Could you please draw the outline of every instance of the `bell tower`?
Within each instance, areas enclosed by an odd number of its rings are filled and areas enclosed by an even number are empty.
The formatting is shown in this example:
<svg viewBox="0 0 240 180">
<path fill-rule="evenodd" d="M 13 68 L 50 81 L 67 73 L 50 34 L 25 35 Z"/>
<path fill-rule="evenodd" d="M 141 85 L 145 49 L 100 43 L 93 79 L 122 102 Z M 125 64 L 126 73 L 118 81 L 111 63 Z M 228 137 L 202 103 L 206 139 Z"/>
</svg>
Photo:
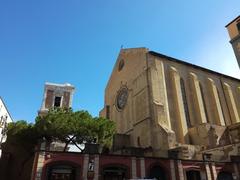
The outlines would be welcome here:
<svg viewBox="0 0 240 180">
<path fill-rule="evenodd" d="M 62 84 L 48 83 L 49 82 L 45 83 L 44 94 L 44 96 L 41 108 L 38 112 L 39 115 L 43 115 L 47 113 L 49 109 L 56 107 L 69 108 L 72 106 L 72 100 L 73 94 L 75 87 L 68 83 Z"/>
<path fill-rule="evenodd" d="M 227 29 L 231 40 L 230 39 L 230 43 L 231 43 L 236 57 L 240 68 L 240 16 L 237 17 L 224 27 L 228 28 Z"/>
</svg>

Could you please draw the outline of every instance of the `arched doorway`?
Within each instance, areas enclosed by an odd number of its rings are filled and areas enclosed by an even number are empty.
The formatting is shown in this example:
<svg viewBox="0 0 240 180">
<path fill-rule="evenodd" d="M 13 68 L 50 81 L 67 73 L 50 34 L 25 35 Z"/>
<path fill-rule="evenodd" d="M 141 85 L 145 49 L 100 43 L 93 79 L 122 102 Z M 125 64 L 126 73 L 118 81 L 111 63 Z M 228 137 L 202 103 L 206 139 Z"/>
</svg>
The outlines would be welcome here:
<svg viewBox="0 0 240 180">
<path fill-rule="evenodd" d="M 217 180 L 233 180 L 232 174 L 228 172 L 220 172 L 217 177 Z"/>
<path fill-rule="evenodd" d="M 167 180 L 167 176 L 164 169 L 159 165 L 156 165 L 150 168 L 148 179 L 149 178 L 154 178 L 160 180 Z"/>
<path fill-rule="evenodd" d="M 200 171 L 194 170 L 190 170 L 186 171 L 186 174 L 187 180 L 201 180 L 201 176 Z"/>
<path fill-rule="evenodd" d="M 74 166 L 66 164 L 54 164 L 56 165 L 51 165 L 47 167 L 47 180 L 77 180 L 80 175 L 80 168 L 78 168 Z"/>
<path fill-rule="evenodd" d="M 103 167 L 102 174 L 103 180 L 121 180 L 129 178 L 128 175 L 127 168 L 122 166 L 109 166 L 104 168 Z"/>
</svg>

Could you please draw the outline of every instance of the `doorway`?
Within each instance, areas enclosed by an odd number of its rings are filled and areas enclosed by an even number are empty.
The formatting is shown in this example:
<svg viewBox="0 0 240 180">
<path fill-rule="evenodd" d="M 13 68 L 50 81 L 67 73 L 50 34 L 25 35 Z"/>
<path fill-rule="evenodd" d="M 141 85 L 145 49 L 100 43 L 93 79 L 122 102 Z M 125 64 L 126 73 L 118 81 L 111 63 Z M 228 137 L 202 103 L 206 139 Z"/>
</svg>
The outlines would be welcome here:
<svg viewBox="0 0 240 180">
<path fill-rule="evenodd" d="M 220 172 L 217 177 L 217 180 L 233 180 L 232 174 L 228 172 Z"/>
<path fill-rule="evenodd" d="M 201 180 L 201 178 L 200 171 L 194 170 L 190 170 L 186 171 L 186 174 L 187 180 Z"/>
<path fill-rule="evenodd" d="M 151 167 L 148 178 L 150 179 L 151 178 L 153 179 L 154 178 L 158 180 L 167 180 L 167 176 L 164 169 L 160 166 L 158 165 L 154 165 L 156 166 Z"/>
<path fill-rule="evenodd" d="M 48 173 L 47 180 L 76 180 L 76 168 L 73 167 L 68 165 L 53 165 L 55 166 L 50 166 L 48 169 Z"/>
<path fill-rule="evenodd" d="M 117 166 L 113 167 L 115 166 L 111 167 L 107 167 L 103 169 L 103 180 L 122 180 L 127 179 L 127 168 Z"/>
</svg>

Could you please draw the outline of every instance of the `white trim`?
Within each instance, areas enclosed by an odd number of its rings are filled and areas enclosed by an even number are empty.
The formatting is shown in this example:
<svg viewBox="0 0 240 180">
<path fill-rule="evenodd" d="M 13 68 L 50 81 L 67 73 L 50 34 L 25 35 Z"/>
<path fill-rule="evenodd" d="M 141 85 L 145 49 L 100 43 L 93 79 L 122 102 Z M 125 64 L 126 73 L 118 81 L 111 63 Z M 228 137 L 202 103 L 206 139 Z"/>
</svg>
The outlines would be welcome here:
<svg viewBox="0 0 240 180">
<path fill-rule="evenodd" d="M 146 174 L 145 169 L 145 159 L 144 158 L 140 158 L 140 164 L 141 174 L 141 178 L 145 178 Z"/>
<path fill-rule="evenodd" d="M 132 168 L 132 177 L 133 179 L 137 178 L 137 177 L 136 173 L 137 175 L 136 170 L 136 158 L 134 157 L 133 156 L 131 160 L 132 164 L 131 162 Z"/>
</svg>

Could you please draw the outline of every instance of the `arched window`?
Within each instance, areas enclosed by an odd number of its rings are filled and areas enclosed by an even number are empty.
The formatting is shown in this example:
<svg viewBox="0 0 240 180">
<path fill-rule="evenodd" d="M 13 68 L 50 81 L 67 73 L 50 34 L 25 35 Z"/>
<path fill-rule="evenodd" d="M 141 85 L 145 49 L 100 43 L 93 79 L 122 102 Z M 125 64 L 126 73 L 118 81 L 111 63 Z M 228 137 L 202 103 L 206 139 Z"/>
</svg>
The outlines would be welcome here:
<svg viewBox="0 0 240 180">
<path fill-rule="evenodd" d="M 206 120 L 208 124 L 209 122 L 209 120 L 207 112 L 206 104 L 203 90 L 201 83 L 199 81 L 200 90 L 203 103 L 204 108 L 204 112 L 206 116 Z"/>
<path fill-rule="evenodd" d="M 185 88 L 184 80 L 181 78 L 180 79 L 180 83 L 182 95 L 183 102 L 185 114 L 187 126 L 189 128 L 191 127 L 191 123 L 190 118 L 188 106 L 186 93 Z"/>
</svg>

